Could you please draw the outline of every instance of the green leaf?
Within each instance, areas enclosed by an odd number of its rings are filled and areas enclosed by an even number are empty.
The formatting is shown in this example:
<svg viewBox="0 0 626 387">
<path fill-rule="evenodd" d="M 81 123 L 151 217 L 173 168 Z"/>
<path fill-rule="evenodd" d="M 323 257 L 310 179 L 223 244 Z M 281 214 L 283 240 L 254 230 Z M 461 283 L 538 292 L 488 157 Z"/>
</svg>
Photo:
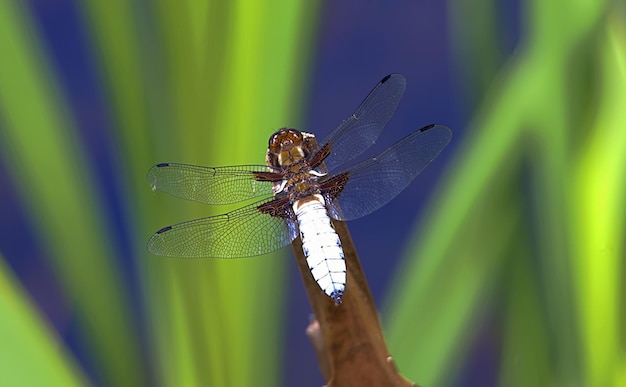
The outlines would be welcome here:
<svg viewBox="0 0 626 387">
<path fill-rule="evenodd" d="M 527 4 L 520 45 L 497 74 L 492 74 L 491 85 L 465 134 L 464 142 L 437 192 L 432 209 L 418 225 L 390 297 L 387 316 L 390 349 L 402 373 L 424 385 L 454 385 L 457 373 L 475 350 L 471 346 L 484 322 L 501 322 L 492 338 L 502 338 L 501 382 L 506 385 L 619 385 L 625 374 L 620 336 L 624 338 L 623 287 L 620 283 L 623 273 L 625 219 L 624 214 L 626 119 L 624 107 L 626 85 L 624 9 L 613 2 L 554 2 L 534 1 Z M 457 46 L 469 52 L 490 50 L 480 41 L 462 40 L 467 37 L 459 32 Z M 475 67 L 471 84 L 484 85 L 485 72 Z M 464 11 L 453 20 L 483 20 L 483 15 L 473 17 Z M 493 58 L 498 48 L 493 46 L 486 57 Z M 463 26 L 455 26 L 454 31 L 464 31 Z"/>
<path fill-rule="evenodd" d="M 64 348 L 62 342 L 39 314 L 27 295 L 4 262 L 4 258 L 0 254 L 0 341 L 2 345 L 0 352 L 0 384 L 7 386 L 59 386 L 66 387 L 87 385 L 86 381 L 75 361 Z"/>
</svg>

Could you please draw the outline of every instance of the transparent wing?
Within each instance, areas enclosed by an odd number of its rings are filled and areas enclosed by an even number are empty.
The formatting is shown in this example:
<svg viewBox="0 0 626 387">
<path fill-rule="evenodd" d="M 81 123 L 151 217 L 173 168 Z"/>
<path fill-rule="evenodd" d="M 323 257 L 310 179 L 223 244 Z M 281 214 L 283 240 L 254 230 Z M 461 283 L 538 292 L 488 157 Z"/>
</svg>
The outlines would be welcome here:
<svg viewBox="0 0 626 387">
<path fill-rule="evenodd" d="M 147 244 L 148 250 L 155 255 L 192 258 L 200 257 L 231 258 L 256 256 L 271 252 L 290 243 L 292 239 L 285 222 L 282 218 L 270 216 L 259 211 L 258 206 L 269 201 L 263 200 L 225 214 L 189 221 L 162 228 L 152 235 Z"/>
<path fill-rule="evenodd" d="M 391 74 L 382 79 L 378 84 L 368 95 L 352 115 L 338 126 L 323 142 L 319 142 L 320 146 L 329 143 L 331 152 L 325 161 L 327 169 L 331 172 L 342 164 L 354 158 L 373 145 L 395 112 L 406 87 L 406 80 L 402 74 Z"/>
<path fill-rule="evenodd" d="M 443 149 L 450 141 L 452 134 L 448 127 L 440 125 L 430 125 L 419 130 L 402 139 L 378 156 L 364 161 L 358 164 L 348 172 L 348 179 L 343 189 L 338 195 L 335 200 L 339 207 L 339 212 L 331 214 L 338 220 L 349 220 L 356 219 L 371 213 L 385 205 L 407 187 L 410 183 Z"/>
<path fill-rule="evenodd" d="M 269 167 L 260 165 L 250 165 L 215 167 L 207 167 L 174 163 L 162 163 L 154 166 L 148 171 L 147 179 L 153 190 L 159 190 L 184 199 L 210 204 L 230 204 L 253 198 L 272 194 L 271 183 L 264 181 L 257 181 L 254 177 L 254 172 L 267 172 Z"/>
</svg>

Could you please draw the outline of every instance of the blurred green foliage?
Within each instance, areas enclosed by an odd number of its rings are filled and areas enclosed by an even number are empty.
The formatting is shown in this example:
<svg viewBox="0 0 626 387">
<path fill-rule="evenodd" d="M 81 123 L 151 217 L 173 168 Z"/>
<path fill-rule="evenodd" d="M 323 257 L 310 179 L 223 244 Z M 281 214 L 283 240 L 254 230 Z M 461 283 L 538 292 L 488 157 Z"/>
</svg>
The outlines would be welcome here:
<svg viewBox="0 0 626 387">
<path fill-rule="evenodd" d="M 454 384 L 456 372 L 464 365 L 482 330 L 490 329 L 489 336 L 501 338 L 503 345 L 498 348 L 501 386 L 626 386 L 624 289 L 624 211 L 626 154 L 626 15 L 623 2 L 601 1 L 534 1 L 522 2 L 521 40 L 517 50 L 493 77 L 499 44 L 498 19 L 493 18 L 496 2 L 450 2 L 451 30 L 466 75 L 479 108 L 431 210 L 414 234 L 414 242 L 405 255 L 405 264 L 398 268 L 398 284 L 390 296 L 386 316 L 390 349 L 404 375 L 426 386 Z M 471 8 L 492 11 L 474 18 Z"/>
<path fill-rule="evenodd" d="M 317 7 L 307 2 L 250 4 L 245 2 L 155 1 L 140 9 L 125 0 L 79 2 L 83 25 L 92 41 L 90 53 L 96 60 L 115 132 L 111 133 L 119 151 L 117 170 L 133 235 L 135 265 L 140 276 L 141 302 L 145 305 L 146 321 L 133 321 L 129 297 L 130 285 L 121 279 L 110 215 L 105 211 L 93 165 L 86 153 L 67 98 L 25 2 L 0 1 L 0 51 L 3 55 L 0 79 L 1 156 L 11 172 L 39 236 L 44 242 L 66 296 L 75 310 L 82 337 L 96 361 L 96 374 L 109 386 L 167 385 L 174 386 L 206 385 L 219 386 L 280 385 L 279 363 L 282 345 L 283 261 L 280 257 L 224 263 L 218 260 L 188 261 L 149 258 L 143 241 L 160 226 L 196 217 L 208 210 L 152 193 L 145 179 L 147 168 L 159 161 L 175 161 L 207 165 L 259 162 L 250 155 L 264 154 L 268 131 L 288 123 L 298 125 L 301 94 L 309 61 L 307 43 L 312 41 Z M 75 374 L 70 354 L 45 349 L 58 347 L 56 338 L 38 323 L 32 329 L 43 349 L 35 363 L 49 362 L 47 369 L 38 369 L 47 386 L 66 386 Z M 26 385 L 26 368 L 13 368 L 14 362 L 0 363 L 3 385 Z M 1 353 L 8 355 L 22 347 L 21 336 L 2 344 Z M 30 301 L 15 291 L 14 299 L 27 309 Z M 148 336 L 148 353 L 142 353 L 140 343 L 142 334 Z M 13 315 L 20 310 L 2 309 L 0 313 Z M 82 378 L 74 376 L 73 384 L 81 384 Z"/>
<path fill-rule="evenodd" d="M 31 386 L 41 386 L 45 385 L 60 386 L 79 386 L 85 384 L 85 380 L 77 366 L 67 352 L 58 338 L 44 322 L 38 311 L 27 302 L 28 297 L 17 281 L 11 275 L 4 262 L 4 258 L 0 255 L 0 313 L 0 341 L 2 345 L 0 352 L 0 385 Z"/>
</svg>

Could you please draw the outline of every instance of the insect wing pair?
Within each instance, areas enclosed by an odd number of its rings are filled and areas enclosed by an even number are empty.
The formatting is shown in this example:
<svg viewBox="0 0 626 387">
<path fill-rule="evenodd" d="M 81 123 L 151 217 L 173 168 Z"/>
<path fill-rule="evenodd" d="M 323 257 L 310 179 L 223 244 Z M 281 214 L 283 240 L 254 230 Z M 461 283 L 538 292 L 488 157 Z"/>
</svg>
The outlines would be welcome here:
<svg viewBox="0 0 626 387">
<path fill-rule="evenodd" d="M 275 200 L 271 182 L 257 180 L 259 175 L 268 171 L 267 165 L 248 165 L 217 167 L 207 167 L 173 163 L 156 164 L 149 170 L 147 178 L 151 187 L 181 198 L 213 205 L 226 204 L 255 199 L 259 200 L 227 213 L 175 224 L 158 230 L 148 241 L 148 250 L 156 255 L 180 257 L 204 257 L 225 258 L 248 257 L 268 253 L 288 244 L 298 236 L 292 211 L 286 211 L 277 217 L 261 210 Z M 330 210 L 329 215 L 340 221 L 356 219 L 369 214 L 385 205 L 409 185 L 412 180 L 436 157 L 452 138 L 450 129 L 441 125 L 429 125 L 405 137 L 379 155 L 347 168 L 343 166 L 373 145 L 394 113 L 405 90 L 405 78 L 399 74 L 390 74 L 380 81 L 351 116 L 339 125 L 321 144 L 320 149 L 326 146 L 328 154 L 323 160 L 328 173 L 318 179 L 321 184 L 330 184 L 330 179 L 342 175 L 348 178 L 331 198 L 341 211 Z M 315 152 L 308 158 L 315 159 Z"/>
</svg>

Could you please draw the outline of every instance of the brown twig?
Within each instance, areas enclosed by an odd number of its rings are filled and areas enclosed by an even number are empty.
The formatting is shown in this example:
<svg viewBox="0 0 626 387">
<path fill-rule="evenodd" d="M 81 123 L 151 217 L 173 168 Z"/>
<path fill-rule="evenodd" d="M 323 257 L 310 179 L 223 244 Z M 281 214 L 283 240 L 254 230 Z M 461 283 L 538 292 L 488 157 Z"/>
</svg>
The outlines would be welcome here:
<svg viewBox="0 0 626 387">
<path fill-rule="evenodd" d="M 327 382 L 327 387 L 356 387 L 379 386 L 407 387 L 416 386 L 399 374 L 386 347 L 377 311 L 358 257 L 345 222 L 332 221 L 343 247 L 347 268 L 346 288 L 342 299 L 342 303 L 338 305 L 320 289 L 311 274 L 306 262 L 300 239 L 296 238 L 292 245 L 311 305 L 316 318 L 307 329 L 307 334 L 311 340 L 316 351 L 320 368 Z"/>
</svg>

